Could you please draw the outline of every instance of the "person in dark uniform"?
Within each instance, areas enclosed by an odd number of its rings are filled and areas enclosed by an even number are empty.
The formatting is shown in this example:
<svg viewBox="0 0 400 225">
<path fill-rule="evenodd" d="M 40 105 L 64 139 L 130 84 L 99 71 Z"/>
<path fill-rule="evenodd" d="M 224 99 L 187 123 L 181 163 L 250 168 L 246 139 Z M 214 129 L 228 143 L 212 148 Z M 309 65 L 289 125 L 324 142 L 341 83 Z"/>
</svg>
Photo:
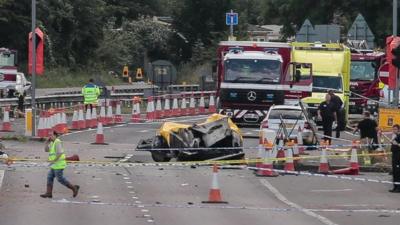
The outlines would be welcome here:
<svg viewBox="0 0 400 225">
<path fill-rule="evenodd" d="M 392 168 L 393 182 L 398 182 L 400 183 L 400 125 L 397 124 L 393 126 L 393 137 L 391 142 L 392 162 Z M 400 184 L 395 184 L 394 185 L 393 189 L 390 190 L 390 192 L 400 193 Z"/>
<path fill-rule="evenodd" d="M 343 106 L 343 102 L 340 98 L 339 96 L 335 95 L 334 90 L 329 90 L 328 93 L 331 97 L 331 101 L 334 106 L 337 117 L 336 137 L 337 138 L 341 137 L 340 136 L 340 131 L 343 131 L 345 127 L 345 122 Z"/>
<path fill-rule="evenodd" d="M 320 104 L 318 108 L 318 115 L 322 120 L 322 125 L 324 133 L 324 140 L 331 144 L 332 130 L 332 126 L 334 121 L 337 121 L 335 106 L 331 101 L 331 96 L 328 94 L 326 94 L 325 99 L 325 101 Z"/>
<path fill-rule="evenodd" d="M 370 112 L 366 111 L 365 113 L 364 111 L 364 119 L 358 123 L 358 125 L 354 133 L 359 130 L 360 132 L 360 137 L 361 139 L 370 138 L 373 140 L 373 149 L 376 149 L 378 146 L 378 138 L 377 136 L 378 126 L 376 121 L 372 119 L 371 118 Z"/>
</svg>

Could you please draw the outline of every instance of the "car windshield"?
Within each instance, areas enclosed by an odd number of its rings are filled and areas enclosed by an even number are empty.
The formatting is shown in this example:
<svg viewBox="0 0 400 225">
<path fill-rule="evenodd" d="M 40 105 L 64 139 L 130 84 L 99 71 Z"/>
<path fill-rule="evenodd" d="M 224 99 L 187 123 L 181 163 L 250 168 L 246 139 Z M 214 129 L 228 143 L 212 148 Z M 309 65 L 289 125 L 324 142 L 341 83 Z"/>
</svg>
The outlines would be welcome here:
<svg viewBox="0 0 400 225">
<path fill-rule="evenodd" d="M 282 115 L 282 119 L 298 120 L 302 120 L 304 119 L 304 115 L 301 110 L 291 109 L 272 109 L 270 113 L 268 119 L 280 119 Z"/>
<path fill-rule="evenodd" d="M 354 81 L 360 80 L 361 81 L 373 81 L 375 78 L 375 68 L 373 67 L 373 63 L 369 61 L 352 61 L 351 64 L 351 80 Z"/>
<path fill-rule="evenodd" d="M 225 81 L 228 82 L 253 83 L 279 83 L 281 75 L 281 62 L 276 60 L 271 60 L 249 59 L 230 59 L 225 61 Z"/>
<path fill-rule="evenodd" d="M 334 90 L 334 92 L 339 93 L 340 93 L 343 91 L 342 82 L 342 78 L 339 76 L 322 76 L 314 75 L 313 78 L 313 92 L 327 92 L 327 90 Z"/>
<path fill-rule="evenodd" d="M 16 56 L 12 53 L 8 53 L 0 52 L 0 66 L 15 66 L 15 62 L 14 58 Z"/>
</svg>

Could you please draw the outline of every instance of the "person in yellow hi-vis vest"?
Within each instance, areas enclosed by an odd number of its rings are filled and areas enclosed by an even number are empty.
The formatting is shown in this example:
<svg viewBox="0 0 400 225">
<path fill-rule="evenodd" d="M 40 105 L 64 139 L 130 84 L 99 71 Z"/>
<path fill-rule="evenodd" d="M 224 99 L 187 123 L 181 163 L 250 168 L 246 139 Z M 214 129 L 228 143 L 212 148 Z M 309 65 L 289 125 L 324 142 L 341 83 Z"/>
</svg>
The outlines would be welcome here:
<svg viewBox="0 0 400 225">
<path fill-rule="evenodd" d="M 52 194 L 53 188 L 54 178 L 57 178 L 57 181 L 73 191 L 73 197 L 77 197 L 80 186 L 76 185 L 73 185 L 64 177 L 63 172 L 67 165 L 65 153 L 63 148 L 62 143 L 57 132 L 53 132 L 53 133 L 45 143 L 45 151 L 49 153 L 48 161 L 50 164 L 50 170 L 47 177 L 47 190 L 45 194 L 41 194 L 40 197 L 45 198 L 52 198 Z"/>
<path fill-rule="evenodd" d="M 91 111 L 94 109 L 92 108 L 96 106 L 98 102 L 98 98 L 100 94 L 100 88 L 96 85 L 94 84 L 94 80 L 92 79 L 90 79 L 88 84 L 85 85 L 82 89 L 82 94 L 84 98 L 84 102 L 85 108 L 86 111 L 89 105 Z"/>
</svg>

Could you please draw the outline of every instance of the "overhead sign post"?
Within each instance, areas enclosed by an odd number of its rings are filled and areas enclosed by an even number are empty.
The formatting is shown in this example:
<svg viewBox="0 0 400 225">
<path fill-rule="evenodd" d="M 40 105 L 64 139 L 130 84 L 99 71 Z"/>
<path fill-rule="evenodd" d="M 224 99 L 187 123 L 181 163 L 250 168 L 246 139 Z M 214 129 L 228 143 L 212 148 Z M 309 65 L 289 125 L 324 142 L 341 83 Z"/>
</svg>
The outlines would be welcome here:
<svg viewBox="0 0 400 225">
<path fill-rule="evenodd" d="M 226 13 L 226 25 L 230 26 L 230 33 L 229 40 L 234 40 L 233 30 L 233 26 L 239 25 L 238 24 L 238 13 L 234 13 L 232 9 L 230 12 L 231 13 Z"/>
</svg>

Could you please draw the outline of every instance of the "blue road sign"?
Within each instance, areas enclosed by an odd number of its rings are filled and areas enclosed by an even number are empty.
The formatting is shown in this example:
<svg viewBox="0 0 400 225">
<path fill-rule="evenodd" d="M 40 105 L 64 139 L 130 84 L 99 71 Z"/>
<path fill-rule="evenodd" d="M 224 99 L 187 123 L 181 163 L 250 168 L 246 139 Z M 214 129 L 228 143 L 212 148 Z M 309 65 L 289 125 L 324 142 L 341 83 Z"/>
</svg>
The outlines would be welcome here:
<svg viewBox="0 0 400 225">
<path fill-rule="evenodd" d="M 226 13 L 226 25 L 238 25 L 238 13 Z"/>
</svg>

